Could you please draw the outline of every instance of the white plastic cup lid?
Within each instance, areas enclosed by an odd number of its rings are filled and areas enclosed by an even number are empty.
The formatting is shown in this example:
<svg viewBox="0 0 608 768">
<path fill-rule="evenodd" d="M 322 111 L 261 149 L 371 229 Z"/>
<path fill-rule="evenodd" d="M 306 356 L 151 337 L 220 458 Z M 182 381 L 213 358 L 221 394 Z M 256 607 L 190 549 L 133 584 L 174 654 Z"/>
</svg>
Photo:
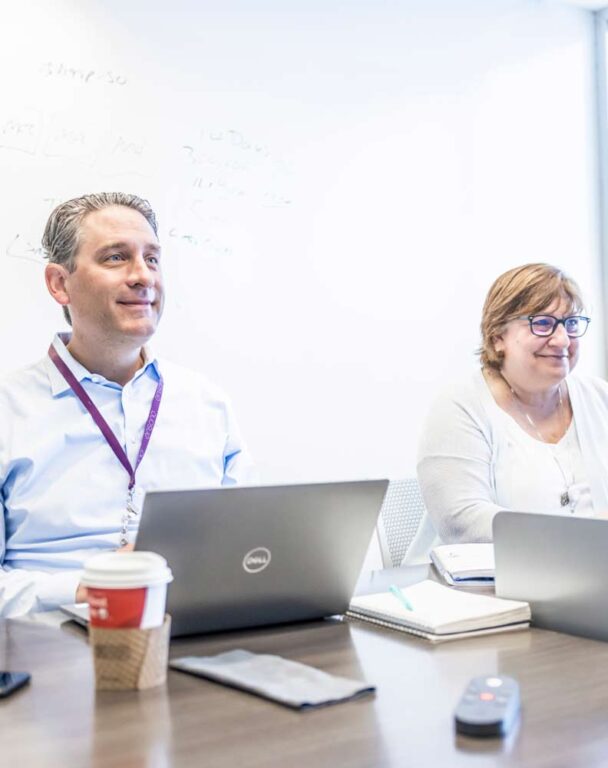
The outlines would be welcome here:
<svg viewBox="0 0 608 768">
<path fill-rule="evenodd" d="M 85 587 L 95 587 L 113 589 L 125 589 L 143 587 L 148 587 L 171 582 L 174 578 L 165 558 L 153 552 L 136 552 L 109 552 L 93 556 L 86 562 L 82 583 Z"/>
</svg>

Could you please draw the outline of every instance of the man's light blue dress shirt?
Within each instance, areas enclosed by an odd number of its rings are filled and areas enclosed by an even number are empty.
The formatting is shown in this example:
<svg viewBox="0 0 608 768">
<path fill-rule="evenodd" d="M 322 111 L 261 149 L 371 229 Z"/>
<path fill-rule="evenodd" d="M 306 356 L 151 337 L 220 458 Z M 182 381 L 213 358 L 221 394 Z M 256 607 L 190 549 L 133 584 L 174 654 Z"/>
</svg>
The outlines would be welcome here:
<svg viewBox="0 0 608 768">
<path fill-rule="evenodd" d="M 73 602 L 85 560 L 93 554 L 118 547 L 130 479 L 93 420 L 48 356 L 36 364 L 0 379 L 0 485 L 3 516 L 0 528 L 0 616 L 14 616 Z M 161 370 L 164 380 L 164 390 L 157 421 L 146 453 L 137 471 L 135 502 L 140 511 L 146 490 L 197 488 L 253 482 L 255 477 L 252 463 L 241 439 L 227 398 L 202 375 L 152 357 L 147 349 L 145 364 L 124 387 L 87 371 L 66 350 L 68 335 L 54 338 L 53 346 L 86 390 L 126 451 L 133 467 Z"/>
</svg>

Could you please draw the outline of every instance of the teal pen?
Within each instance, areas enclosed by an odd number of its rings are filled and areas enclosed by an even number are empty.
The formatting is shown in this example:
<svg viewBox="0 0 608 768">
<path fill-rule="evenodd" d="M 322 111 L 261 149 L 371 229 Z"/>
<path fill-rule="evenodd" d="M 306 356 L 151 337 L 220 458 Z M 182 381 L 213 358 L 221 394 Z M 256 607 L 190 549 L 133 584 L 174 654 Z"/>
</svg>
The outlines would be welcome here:
<svg viewBox="0 0 608 768">
<path fill-rule="evenodd" d="M 390 593 L 394 595 L 409 612 L 415 610 L 411 603 L 403 593 L 402 590 L 395 585 L 391 585 L 389 588 Z"/>
</svg>

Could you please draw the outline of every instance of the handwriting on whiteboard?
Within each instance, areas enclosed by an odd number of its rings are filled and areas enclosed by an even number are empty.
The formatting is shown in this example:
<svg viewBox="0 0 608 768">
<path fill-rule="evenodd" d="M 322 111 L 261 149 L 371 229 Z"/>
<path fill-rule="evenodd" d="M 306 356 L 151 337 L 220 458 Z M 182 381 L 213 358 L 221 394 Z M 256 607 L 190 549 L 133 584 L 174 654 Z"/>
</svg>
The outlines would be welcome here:
<svg viewBox="0 0 608 768">
<path fill-rule="evenodd" d="M 109 85 L 123 86 L 127 84 L 127 78 L 120 74 L 117 74 L 109 70 L 98 71 L 94 69 L 72 66 L 63 62 L 47 61 L 41 66 L 40 71 L 45 77 L 61 79 L 84 84 L 99 83 Z"/>
<path fill-rule="evenodd" d="M 21 234 L 16 234 L 8 243 L 6 247 L 6 255 L 12 258 L 25 260 L 40 263 L 44 263 L 44 253 L 41 246 L 33 243 L 25 238 Z"/>
<path fill-rule="evenodd" d="M 14 150 L 31 155 L 35 155 L 39 144 L 42 121 L 42 114 L 37 110 L 29 108 L 24 108 L 13 113 L 0 122 L 0 147 Z"/>
<path fill-rule="evenodd" d="M 38 101 L 4 102 L 0 121 L 0 164 L 5 156 L 15 171 L 39 167 L 46 181 L 39 197 L 46 210 L 48 202 L 58 203 L 63 179 L 76 180 L 76 187 L 87 191 L 93 178 L 100 187 L 159 189 L 172 201 L 167 233 L 174 246 L 203 251 L 222 259 L 251 246 L 242 234 L 252 221 L 261 222 L 260 214 L 294 206 L 290 192 L 292 172 L 281 153 L 257 130 L 206 119 L 182 124 L 177 113 L 169 124 L 131 110 L 129 94 L 134 87 L 133 79 L 104 65 L 94 66 L 59 59 L 37 62 L 33 73 L 45 97 Z M 9 257 L 43 264 L 43 254 L 31 221 L 24 216 L 7 235 L 2 252 Z M 96 86 L 114 91 L 102 96 Z M 43 211 L 32 213 L 36 220 Z"/>
<path fill-rule="evenodd" d="M 42 158 L 57 158 L 75 161 L 83 165 L 100 171 L 106 176 L 122 176 L 131 175 L 153 177 L 157 167 L 171 165 L 175 173 L 196 198 L 205 195 L 217 201 L 247 202 L 267 207 L 287 207 L 293 201 L 283 188 L 287 174 L 284 165 L 273 157 L 267 146 L 247 140 L 241 132 L 234 130 L 200 132 L 196 142 L 178 143 L 178 139 L 160 146 L 156 145 L 146 137 L 97 129 L 93 126 L 64 120 L 56 114 L 48 114 L 32 109 L 21 109 L 0 120 L 0 149 L 12 150 Z"/>
</svg>

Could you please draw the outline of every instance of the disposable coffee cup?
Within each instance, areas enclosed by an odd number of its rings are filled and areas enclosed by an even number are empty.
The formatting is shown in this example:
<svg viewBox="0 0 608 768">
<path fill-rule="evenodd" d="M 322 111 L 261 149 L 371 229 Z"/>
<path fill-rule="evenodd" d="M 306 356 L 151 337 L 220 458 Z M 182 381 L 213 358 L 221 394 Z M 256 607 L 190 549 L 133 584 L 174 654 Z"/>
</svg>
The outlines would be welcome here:
<svg viewBox="0 0 608 768">
<path fill-rule="evenodd" d="M 90 626 L 105 629 L 149 629 L 162 626 L 165 614 L 167 584 L 172 581 L 172 573 L 163 557 L 153 552 L 112 552 L 94 556 L 86 562 L 82 583 L 87 588 L 87 601 L 89 605 Z"/>
<path fill-rule="evenodd" d="M 145 689 L 164 684 L 166 680 L 171 621 L 165 610 L 167 584 L 172 580 L 172 574 L 164 558 L 154 553 L 146 552 L 113 552 L 92 557 L 86 564 L 82 582 L 87 589 L 90 618 L 89 635 L 94 661 L 96 689 L 101 690 L 122 690 Z"/>
</svg>

